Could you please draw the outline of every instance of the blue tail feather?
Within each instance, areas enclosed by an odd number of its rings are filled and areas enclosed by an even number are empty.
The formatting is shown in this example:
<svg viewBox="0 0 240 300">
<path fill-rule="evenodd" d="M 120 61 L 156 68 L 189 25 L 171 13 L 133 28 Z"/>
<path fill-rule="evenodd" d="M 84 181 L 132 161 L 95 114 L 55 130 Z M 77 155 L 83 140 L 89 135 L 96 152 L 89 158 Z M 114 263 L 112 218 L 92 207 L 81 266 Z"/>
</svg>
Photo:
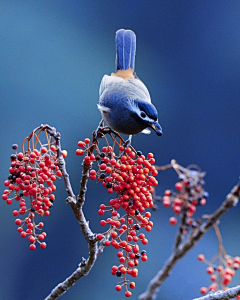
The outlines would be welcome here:
<svg viewBox="0 0 240 300">
<path fill-rule="evenodd" d="M 136 36 L 134 32 L 130 30 L 127 30 L 121 29 L 116 32 L 116 40 L 115 38 L 116 46 L 116 71 L 119 70 L 125 70 L 131 67 L 134 71 L 135 62 L 136 46 Z"/>
</svg>

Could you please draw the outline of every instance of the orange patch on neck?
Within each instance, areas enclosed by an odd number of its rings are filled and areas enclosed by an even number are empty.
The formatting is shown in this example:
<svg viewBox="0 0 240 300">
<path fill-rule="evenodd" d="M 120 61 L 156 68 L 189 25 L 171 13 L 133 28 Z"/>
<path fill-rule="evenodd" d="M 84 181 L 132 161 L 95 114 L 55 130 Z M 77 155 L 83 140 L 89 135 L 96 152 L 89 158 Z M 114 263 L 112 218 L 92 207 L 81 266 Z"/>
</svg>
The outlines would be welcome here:
<svg viewBox="0 0 240 300">
<path fill-rule="evenodd" d="M 117 70 L 117 72 L 116 73 L 112 73 L 111 76 L 115 76 L 120 77 L 126 80 L 130 79 L 131 78 L 135 78 L 134 74 L 133 76 L 133 72 L 134 72 L 132 68 L 128 68 L 127 70 Z"/>
</svg>

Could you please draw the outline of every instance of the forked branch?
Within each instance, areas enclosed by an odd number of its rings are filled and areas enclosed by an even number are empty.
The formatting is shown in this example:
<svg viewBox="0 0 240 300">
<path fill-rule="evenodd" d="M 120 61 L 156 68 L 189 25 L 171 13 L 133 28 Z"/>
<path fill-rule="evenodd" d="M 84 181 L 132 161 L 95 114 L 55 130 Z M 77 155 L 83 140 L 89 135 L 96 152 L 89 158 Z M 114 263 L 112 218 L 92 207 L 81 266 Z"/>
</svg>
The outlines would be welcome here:
<svg viewBox="0 0 240 300">
<path fill-rule="evenodd" d="M 232 190 L 227 196 L 226 198 L 217 210 L 206 220 L 200 225 L 193 229 L 191 233 L 185 241 L 180 244 L 178 242 L 177 245 L 163 267 L 155 276 L 150 282 L 145 292 L 140 295 L 138 299 L 141 300 L 149 300 L 156 299 L 157 295 L 164 280 L 169 276 L 171 271 L 178 260 L 184 256 L 200 239 L 207 231 L 209 229 L 214 225 L 219 218 L 231 208 L 237 205 L 240 194 L 240 181 Z M 211 298 L 199 298 L 199 300 L 215 299 L 228 299 L 226 298 L 212 298 L 209 296 Z"/>
</svg>

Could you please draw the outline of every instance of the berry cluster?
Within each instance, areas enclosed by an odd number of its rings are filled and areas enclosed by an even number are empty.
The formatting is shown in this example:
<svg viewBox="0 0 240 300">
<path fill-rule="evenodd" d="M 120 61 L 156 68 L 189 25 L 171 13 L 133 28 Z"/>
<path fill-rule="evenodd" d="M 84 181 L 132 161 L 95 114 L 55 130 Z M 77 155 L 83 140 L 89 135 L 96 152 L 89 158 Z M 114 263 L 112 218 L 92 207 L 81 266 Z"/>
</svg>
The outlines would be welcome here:
<svg viewBox="0 0 240 300">
<path fill-rule="evenodd" d="M 32 250 L 36 250 L 36 243 L 37 241 L 42 249 L 46 248 L 46 243 L 42 241 L 46 238 L 46 232 L 41 231 L 44 225 L 43 221 L 36 223 L 35 219 L 36 215 L 45 216 L 50 216 L 50 211 L 48 210 L 52 207 L 55 197 L 53 193 L 56 189 L 54 183 L 57 178 L 62 176 L 62 173 L 59 169 L 55 143 L 50 143 L 46 145 L 41 144 L 39 150 L 34 147 L 32 151 L 29 147 L 27 152 L 17 152 L 18 145 L 13 143 L 12 147 L 16 152 L 10 156 L 11 166 L 9 169 L 10 174 L 4 184 L 6 188 L 1 198 L 8 204 L 12 204 L 13 200 L 17 201 L 19 205 L 19 209 L 14 210 L 12 214 L 16 217 L 15 222 L 18 227 L 18 231 L 23 238 L 27 237 L 31 244 L 29 248 Z M 62 155 L 67 156 L 67 154 L 65 150 Z M 27 199 L 30 199 L 29 204 Z"/>
<path fill-rule="evenodd" d="M 138 276 L 138 268 L 139 260 L 146 261 L 148 258 L 145 250 L 140 250 L 138 243 L 145 245 L 149 242 L 144 233 L 140 233 L 140 229 L 144 229 L 148 232 L 152 230 L 153 222 L 149 220 L 152 214 L 146 210 L 154 205 L 152 197 L 152 188 L 158 184 L 155 177 L 158 173 L 156 169 L 153 165 L 155 161 L 153 154 L 149 152 L 146 158 L 140 151 L 136 151 L 132 148 L 124 148 L 123 146 L 114 144 L 115 148 L 118 146 L 119 157 L 115 155 L 116 149 L 110 146 L 104 147 L 101 150 L 96 147 L 96 155 L 89 151 L 91 148 L 89 138 L 83 141 L 79 141 L 78 145 L 81 149 L 75 151 L 79 155 L 87 154 L 84 158 L 86 164 L 91 164 L 96 161 L 97 166 L 97 170 L 92 169 L 89 177 L 93 180 L 97 179 L 107 190 L 111 194 L 115 191 L 117 195 L 109 201 L 107 205 L 101 204 L 98 213 L 102 216 L 110 212 L 110 216 L 100 221 L 101 226 L 110 226 L 105 232 L 97 235 L 98 239 L 103 241 L 106 246 L 112 246 L 118 250 L 117 255 L 119 261 L 119 265 L 113 265 L 111 273 L 120 278 L 120 282 L 116 286 L 116 290 L 120 291 L 124 285 L 125 289 L 125 296 L 129 298 L 132 294 L 129 289 L 135 289 L 135 282 L 126 279 L 128 274 L 134 278 Z M 123 210 L 123 215 L 120 211 Z"/>
<path fill-rule="evenodd" d="M 201 287 L 200 292 L 205 295 L 209 291 L 226 290 L 232 279 L 235 274 L 235 271 L 240 268 L 240 256 L 233 257 L 227 254 L 225 248 L 224 250 L 221 234 L 218 226 L 216 223 L 213 225 L 215 232 L 216 236 L 218 240 L 218 252 L 209 262 L 202 253 L 198 255 L 198 260 L 207 264 L 206 272 L 210 275 L 210 279 L 213 283 L 208 287 Z M 237 296 L 236 299 L 240 299 L 240 296 Z"/>
<path fill-rule="evenodd" d="M 216 291 L 219 289 L 226 290 L 232 279 L 235 274 L 235 271 L 239 269 L 240 265 L 240 257 L 232 257 L 228 255 L 224 254 L 226 255 L 219 257 L 219 253 L 212 261 L 207 261 L 202 253 L 198 255 L 198 260 L 203 262 L 207 264 L 206 272 L 210 275 L 210 279 L 213 283 L 207 288 L 208 287 L 201 287 L 200 290 L 201 293 L 204 294 L 211 290 Z M 214 264 L 214 263 L 218 258 L 218 264 Z M 240 299 L 240 296 L 237 296 L 236 299 Z"/>
<path fill-rule="evenodd" d="M 182 170 L 175 169 L 179 175 L 179 179 L 175 186 L 175 192 L 170 190 L 166 190 L 162 199 L 163 206 L 168 208 L 170 205 L 176 216 L 183 212 L 185 216 L 185 228 L 182 233 L 187 233 L 189 226 L 194 226 L 194 222 L 192 218 L 196 211 L 196 207 L 200 205 L 202 206 L 206 204 L 206 200 L 209 194 L 204 190 L 204 182 L 203 178 L 205 173 L 196 170 L 192 170 L 188 168 L 185 168 L 178 166 Z M 177 218 L 173 215 L 169 220 L 169 224 L 173 225 L 177 224 Z"/>
</svg>

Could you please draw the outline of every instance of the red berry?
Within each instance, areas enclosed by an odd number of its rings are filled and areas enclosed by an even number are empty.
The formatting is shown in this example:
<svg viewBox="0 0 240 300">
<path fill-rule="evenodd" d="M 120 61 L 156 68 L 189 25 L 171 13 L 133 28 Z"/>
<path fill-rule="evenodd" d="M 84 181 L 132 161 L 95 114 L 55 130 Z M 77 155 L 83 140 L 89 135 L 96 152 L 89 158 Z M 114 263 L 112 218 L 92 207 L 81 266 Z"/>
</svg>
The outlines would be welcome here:
<svg viewBox="0 0 240 300">
<path fill-rule="evenodd" d="M 208 267 L 206 271 L 207 271 L 207 273 L 211 275 L 212 274 L 214 273 L 214 268 L 210 266 L 211 267 Z"/>
<path fill-rule="evenodd" d="M 176 225 L 177 223 L 177 219 L 175 217 L 171 217 L 169 220 L 169 223 L 172 225 Z"/>
<path fill-rule="evenodd" d="M 56 147 L 53 145 L 50 146 L 51 151 L 56 151 Z"/>
<path fill-rule="evenodd" d="M 215 274 L 210 277 L 211 281 L 216 281 L 217 277 Z"/>
<path fill-rule="evenodd" d="M 163 199 L 163 206 L 165 207 L 169 207 L 171 204 L 171 198 L 168 196 L 164 196 Z"/>
<path fill-rule="evenodd" d="M 21 233 L 21 237 L 24 238 L 27 236 L 27 233 L 23 231 Z"/>
<path fill-rule="evenodd" d="M 119 259 L 120 263 L 125 263 L 125 259 L 126 260 L 124 257 L 120 257 Z"/>
<path fill-rule="evenodd" d="M 10 182 L 9 180 L 6 180 L 4 183 L 5 186 L 9 186 Z"/>
<path fill-rule="evenodd" d="M 148 225 L 145 227 L 146 231 L 148 231 L 148 232 L 152 230 L 152 227 Z"/>
<path fill-rule="evenodd" d="M 129 245 L 128 244 L 125 248 L 126 252 L 131 252 L 132 251 L 132 247 Z"/>
<path fill-rule="evenodd" d="M 206 294 L 208 290 L 206 287 L 201 287 L 200 290 L 201 295 L 202 294 Z"/>
<path fill-rule="evenodd" d="M 135 288 L 135 282 L 130 282 L 130 284 L 129 285 L 131 289 Z"/>
<path fill-rule="evenodd" d="M 114 231 L 111 233 L 111 237 L 114 239 L 118 236 L 117 232 Z"/>
<path fill-rule="evenodd" d="M 233 269 L 236 270 L 238 270 L 240 266 L 238 263 L 234 263 L 233 265 Z"/>
<path fill-rule="evenodd" d="M 82 149 L 76 149 L 76 155 L 81 156 L 85 153 L 84 152 Z"/>
<path fill-rule="evenodd" d="M 42 147 L 41 149 L 41 153 L 45 154 L 46 152 L 47 154 L 48 149 L 46 147 Z"/>
<path fill-rule="evenodd" d="M 62 150 L 62 154 L 64 158 L 67 157 L 68 153 L 67 150 Z"/>
<path fill-rule="evenodd" d="M 198 260 L 201 261 L 202 261 L 206 258 L 205 257 L 203 254 L 199 254 L 198 256 Z"/>
<path fill-rule="evenodd" d="M 147 261 L 148 257 L 145 255 L 144 254 L 141 258 L 142 261 Z"/>
<path fill-rule="evenodd" d="M 13 213 L 14 216 L 18 216 L 18 211 L 16 210 L 14 210 Z"/>
<path fill-rule="evenodd" d="M 134 267 L 135 265 L 134 261 L 130 260 L 129 259 L 128 264 L 130 267 Z"/>
<path fill-rule="evenodd" d="M 214 290 L 215 292 L 218 288 L 218 284 L 216 283 L 214 283 L 209 286 L 209 291 Z"/>
<path fill-rule="evenodd" d="M 220 274 L 223 270 L 223 267 L 224 266 L 220 265 L 217 267 L 217 270 Z"/>
<path fill-rule="evenodd" d="M 35 250 L 36 249 L 36 245 L 34 244 L 32 244 L 29 246 L 30 250 Z"/>
<path fill-rule="evenodd" d="M 18 153 L 18 159 L 21 160 L 23 159 L 23 153 L 19 152 L 21 153 Z"/>
<path fill-rule="evenodd" d="M 45 244 L 47 243 L 43 242 L 40 244 L 40 248 L 45 249 L 47 245 Z"/>
<path fill-rule="evenodd" d="M 40 234 L 38 237 L 39 240 L 44 240 L 45 236 L 44 238 L 44 235 Z"/>
<path fill-rule="evenodd" d="M 35 241 L 35 239 L 31 234 L 28 238 L 28 240 L 32 243 L 36 242 Z"/>
<path fill-rule="evenodd" d="M 148 244 L 148 239 L 144 238 L 143 240 L 142 238 L 142 244 L 144 245 Z"/>
<path fill-rule="evenodd" d="M 101 234 L 97 234 L 97 239 L 101 240 L 102 238 L 103 240 L 103 235 Z"/>
<path fill-rule="evenodd" d="M 11 191 L 15 189 L 15 188 L 14 184 L 9 184 L 9 186 L 8 186 Z"/>
<path fill-rule="evenodd" d="M 79 147 L 81 148 L 85 148 L 86 146 L 86 145 L 83 141 L 79 141 L 78 144 Z"/>
<path fill-rule="evenodd" d="M 112 266 L 112 271 L 117 272 L 118 271 L 118 267 L 116 266 Z"/>
<path fill-rule="evenodd" d="M 95 170 L 91 170 L 90 173 L 90 175 L 96 175 L 96 171 Z"/>
<path fill-rule="evenodd" d="M 121 291 L 122 287 L 120 285 L 116 285 L 115 289 L 118 291 Z"/>
<path fill-rule="evenodd" d="M 107 166 L 106 165 L 105 163 L 104 163 L 100 165 L 100 169 L 103 170 L 105 170 Z"/>
<path fill-rule="evenodd" d="M 146 218 L 150 218 L 151 217 L 151 213 L 150 212 L 146 212 L 145 215 Z"/>
<path fill-rule="evenodd" d="M 20 219 L 16 219 L 15 222 L 16 225 L 20 225 L 22 223 Z"/>
<path fill-rule="evenodd" d="M 154 158 L 150 158 L 149 160 L 150 164 L 154 164 L 155 163 L 155 159 Z"/>
<path fill-rule="evenodd" d="M 8 195 L 7 194 L 3 194 L 2 197 L 3 200 L 7 200 L 8 199 Z"/>
<path fill-rule="evenodd" d="M 56 173 L 57 176 L 61 177 L 62 175 L 62 173 L 59 169 Z"/>
<path fill-rule="evenodd" d="M 176 190 L 180 191 L 184 188 L 183 187 L 182 183 L 178 182 L 175 184 L 175 186 Z"/>
<path fill-rule="evenodd" d="M 126 291 L 125 294 L 126 297 L 131 297 L 132 293 L 130 291 Z"/>
<path fill-rule="evenodd" d="M 105 220 L 101 220 L 100 223 L 101 226 L 105 226 L 106 225 L 106 221 Z"/>
</svg>

